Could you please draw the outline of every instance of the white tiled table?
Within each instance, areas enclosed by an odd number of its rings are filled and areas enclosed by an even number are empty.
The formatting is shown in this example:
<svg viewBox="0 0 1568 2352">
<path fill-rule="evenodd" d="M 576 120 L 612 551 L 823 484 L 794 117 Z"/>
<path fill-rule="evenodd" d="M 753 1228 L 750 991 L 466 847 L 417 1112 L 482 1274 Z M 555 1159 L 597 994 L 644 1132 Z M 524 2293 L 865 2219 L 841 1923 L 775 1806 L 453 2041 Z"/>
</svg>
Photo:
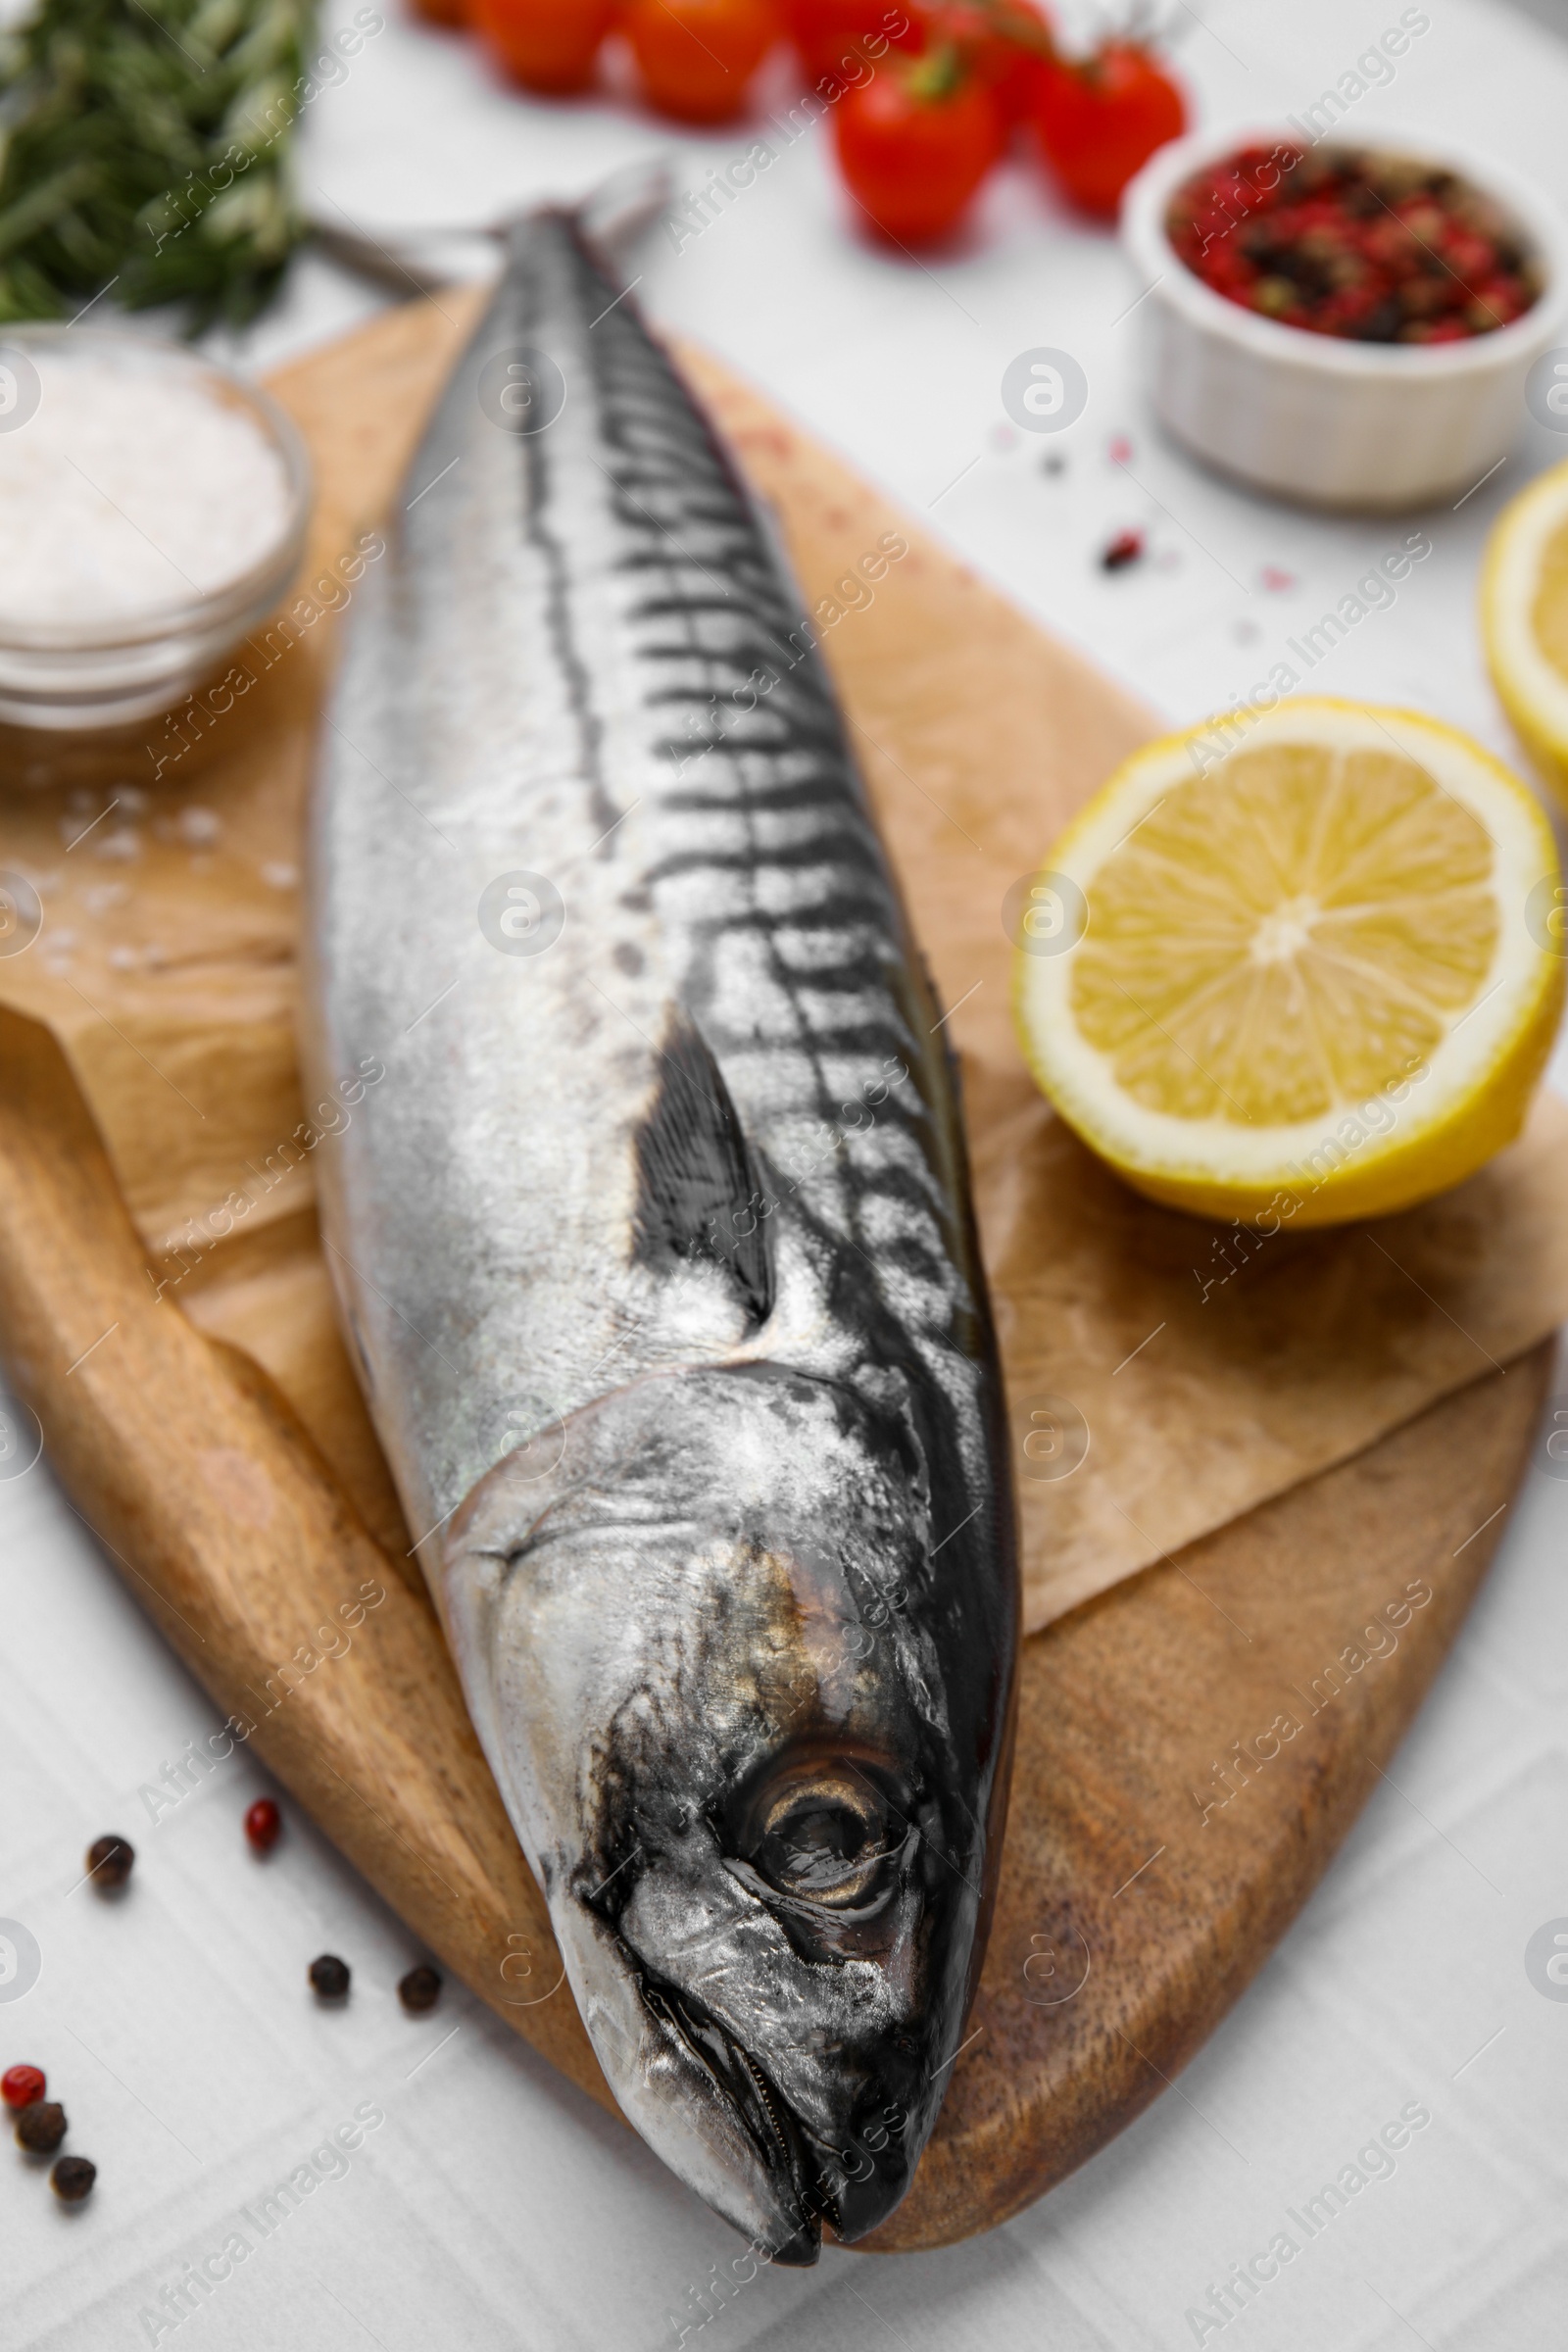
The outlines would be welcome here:
<svg viewBox="0 0 1568 2352">
<path fill-rule="evenodd" d="M 427 2022 L 405 2020 L 391 1989 L 413 1954 L 401 1928 L 300 1822 L 265 1869 L 243 1850 L 238 1817 L 264 1784 L 242 1759 L 149 1826 L 137 1789 L 215 1720 L 41 1468 L 0 1488 L 0 1912 L 27 1922 L 45 1956 L 35 1989 L 0 2011 L 0 2057 L 44 2063 L 101 2178 L 89 2207 L 70 2215 L 0 2147 L 0 2343 L 84 2352 L 156 2340 L 230 2352 L 674 2346 L 676 2312 L 737 2242 L 642 2151 L 454 1987 Z M 1396 1764 L 1296 1930 L 1179 2086 L 1076 2179 L 1003 2230 L 955 2251 L 883 2263 L 831 2253 L 814 2274 L 759 2278 L 688 2345 L 1143 2350 L 1197 2341 L 1188 2310 L 1277 2232 L 1408 2101 L 1432 2122 L 1222 2332 L 1257 2352 L 1551 2351 L 1568 2342 L 1568 2005 L 1542 1997 L 1523 1968 L 1531 1933 L 1568 1910 L 1568 1484 L 1531 1470 L 1480 1606 Z M 1021 173 L 997 183 L 972 253 L 922 269 L 887 261 L 847 236 L 819 141 L 808 138 L 684 252 L 650 246 L 640 294 L 655 318 L 707 339 L 881 481 L 1024 605 L 1178 720 L 1225 703 L 1411 525 L 1312 521 L 1202 477 L 1152 435 L 1137 389 L 1135 289 L 1111 240 L 1068 223 Z M 310 111 L 304 170 L 316 205 L 363 225 L 475 220 L 539 192 L 568 192 L 658 145 L 694 187 L 732 139 L 678 140 L 624 111 L 524 107 L 493 85 L 466 49 L 394 22 Z M 1515 458 L 1460 510 L 1420 517 L 1434 555 L 1321 665 L 1314 687 L 1414 704 L 1511 749 L 1482 670 L 1471 610 L 1478 548 L 1501 501 L 1567 446 L 1533 428 Z M 1505 155 L 1568 200 L 1568 48 L 1502 5 L 1430 0 L 1431 26 L 1363 116 L 1439 127 Z M 1206 116 L 1273 117 L 1308 102 L 1399 15 L 1397 0 L 1211 0 L 1204 24 L 1178 8 L 1182 62 Z M 1090 376 L 1089 410 L 1056 443 L 1005 429 L 997 386 L 1015 352 L 1045 343 L 1073 351 Z M 259 366 L 308 346 L 374 307 L 367 293 L 311 260 L 244 351 Z M 270 2236 L 240 2218 L 362 2106 L 385 2118 Z M 88 1838 L 121 1828 L 142 1848 L 131 1898 L 114 1907 L 74 1886 Z M 239 2228 L 254 2250 L 176 2326 L 158 2296 Z M 302 1984 L 305 1960 L 326 1947 L 353 1959 L 357 1991 L 345 2014 L 318 2014 Z M 1148 530 L 1146 562 L 1106 576 L 1098 553 L 1126 524 Z"/>
</svg>

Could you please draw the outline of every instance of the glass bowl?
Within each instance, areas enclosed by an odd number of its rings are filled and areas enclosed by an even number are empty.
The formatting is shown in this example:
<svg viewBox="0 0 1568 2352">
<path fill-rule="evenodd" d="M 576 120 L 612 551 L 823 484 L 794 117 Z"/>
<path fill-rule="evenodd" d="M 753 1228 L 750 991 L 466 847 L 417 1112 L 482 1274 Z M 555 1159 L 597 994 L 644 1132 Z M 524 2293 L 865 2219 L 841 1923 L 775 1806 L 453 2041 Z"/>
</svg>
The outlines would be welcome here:
<svg viewBox="0 0 1568 2352">
<path fill-rule="evenodd" d="M 123 380 L 130 369 L 185 378 L 220 406 L 243 411 L 279 458 L 285 484 L 284 513 L 261 552 L 241 571 L 216 585 L 127 613 L 75 620 L 53 616 L 28 621 L 0 610 L 0 720 L 36 729 L 89 731 L 155 716 L 184 697 L 272 610 L 288 586 L 303 557 L 311 504 L 311 476 L 305 448 L 290 418 L 265 392 L 186 346 L 125 328 L 24 323 L 0 329 L 0 434 L 25 431 L 42 399 L 37 364 L 66 351 L 106 357 Z"/>
</svg>

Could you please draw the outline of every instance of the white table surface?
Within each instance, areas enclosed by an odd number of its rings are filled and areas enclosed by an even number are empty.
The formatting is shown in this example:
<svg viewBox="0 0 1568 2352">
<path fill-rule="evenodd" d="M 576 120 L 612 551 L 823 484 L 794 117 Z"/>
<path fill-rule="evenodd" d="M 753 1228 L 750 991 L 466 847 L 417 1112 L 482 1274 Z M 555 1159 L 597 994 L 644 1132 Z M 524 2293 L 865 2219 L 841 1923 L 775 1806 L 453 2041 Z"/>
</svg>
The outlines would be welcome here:
<svg viewBox="0 0 1568 2352">
<path fill-rule="evenodd" d="M 266 1781 L 241 1754 L 153 1826 L 138 1790 L 217 1721 L 53 1484 L 46 1464 L 0 1487 L 0 1909 L 38 1938 L 43 1972 L 24 1999 L 0 2003 L 0 2060 L 43 2063 L 101 2177 L 88 2206 L 69 2214 L 24 2161 L 0 2148 L 0 2342 L 79 2352 L 157 2341 L 232 2352 L 674 2346 L 705 2277 L 739 2241 L 457 1986 L 425 2022 L 403 2017 L 392 1987 L 417 1954 L 397 1922 L 298 1817 L 266 1866 L 244 1848 L 239 1817 Z M 761 2275 L 686 2345 L 1145 2352 L 1198 2341 L 1189 2311 L 1412 2100 L 1432 2123 L 1222 2333 L 1260 2352 L 1553 2351 L 1568 2340 L 1568 2004 L 1542 1997 L 1523 1965 L 1532 1933 L 1568 1910 L 1568 1492 L 1537 1452 L 1480 1602 L 1415 1729 L 1304 1915 L 1178 2087 L 1049 2200 L 976 2243 L 885 2262 L 831 2251 L 812 2274 Z M 651 243 L 639 294 L 655 318 L 708 339 L 1035 613 L 1177 720 L 1224 704 L 1416 522 L 1435 552 L 1314 673 L 1313 687 L 1430 710 L 1514 756 L 1483 668 L 1471 611 L 1478 550 L 1499 505 L 1568 445 L 1532 426 L 1508 464 L 1457 511 L 1373 523 L 1311 520 L 1219 485 L 1155 438 L 1138 389 L 1135 287 L 1111 238 L 1069 222 L 1022 171 L 997 181 L 970 250 L 923 268 L 886 259 L 850 236 L 819 136 L 809 136 L 683 252 Z M 503 92 L 469 49 L 395 18 L 307 117 L 303 172 L 316 207 L 363 226 L 481 220 L 535 194 L 578 191 L 618 163 L 661 149 L 692 187 L 744 137 L 685 138 L 612 104 L 548 109 Z M 1568 48 L 1503 5 L 1430 0 L 1431 26 L 1358 117 L 1436 127 L 1505 156 L 1568 202 Z M 1399 15 L 1398 0 L 1208 0 L 1204 24 L 1178 5 L 1179 55 L 1203 118 L 1272 118 L 1309 102 Z M 239 356 L 258 367 L 306 348 L 371 311 L 374 297 L 311 258 Z M 1039 344 L 1071 350 L 1092 386 L 1086 415 L 1056 441 L 1008 429 L 998 397 L 1005 362 Z M 238 2218 L 368 2101 L 386 2119 L 267 2239 Z M 85 1843 L 111 1828 L 141 1849 L 129 1896 L 109 1904 L 76 1884 Z M 254 2251 L 176 2326 L 159 2295 L 240 2227 Z M 357 1989 L 345 2013 L 319 2013 L 302 1972 L 322 1948 L 351 1958 Z M 1098 555 L 1123 525 L 1150 533 L 1145 563 L 1106 576 Z"/>
</svg>

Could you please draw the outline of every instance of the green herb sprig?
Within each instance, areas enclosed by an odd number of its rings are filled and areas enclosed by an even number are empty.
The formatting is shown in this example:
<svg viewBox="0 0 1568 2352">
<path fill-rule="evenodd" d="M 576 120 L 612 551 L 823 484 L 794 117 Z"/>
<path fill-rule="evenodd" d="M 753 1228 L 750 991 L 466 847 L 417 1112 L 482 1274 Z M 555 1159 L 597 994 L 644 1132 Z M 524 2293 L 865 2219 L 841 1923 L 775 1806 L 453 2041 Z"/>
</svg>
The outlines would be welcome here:
<svg viewBox="0 0 1568 2352">
<path fill-rule="evenodd" d="M 0 321 L 71 315 L 103 290 L 129 308 L 186 302 L 194 329 L 217 321 L 241 325 L 267 303 L 305 225 L 292 186 L 289 151 L 314 30 L 312 0 L 43 0 L 33 16 L 0 44 Z"/>
</svg>

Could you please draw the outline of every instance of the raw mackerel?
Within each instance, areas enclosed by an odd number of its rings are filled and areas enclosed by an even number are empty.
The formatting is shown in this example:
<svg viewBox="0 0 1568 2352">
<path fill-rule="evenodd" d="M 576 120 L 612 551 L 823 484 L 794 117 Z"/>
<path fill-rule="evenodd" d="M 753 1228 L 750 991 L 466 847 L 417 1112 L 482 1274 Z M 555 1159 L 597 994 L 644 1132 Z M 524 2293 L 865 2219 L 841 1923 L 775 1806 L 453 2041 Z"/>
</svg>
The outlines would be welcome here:
<svg viewBox="0 0 1568 2352">
<path fill-rule="evenodd" d="M 380 561 L 359 586 L 313 808 L 307 1064 L 322 1091 L 373 1054 L 387 1071 L 324 1159 L 324 1230 L 347 1333 L 489 1761 L 549 1905 L 572 1988 L 609 2082 L 630 2120 L 682 2180 L 776 2259 L 812 2261 L 823 2223 L 852 2239 L 883 2221 L 906 2186 L 959 2049 L 998 1859 L 1016 1635 L 1015 1565 L 1000 1384 L 945 1039 L 830 690 L 772 543 L 701 410 L 566 214 L 542 212 L 512 230 L 503 281 L 416 455 Z"/>
</svg>

